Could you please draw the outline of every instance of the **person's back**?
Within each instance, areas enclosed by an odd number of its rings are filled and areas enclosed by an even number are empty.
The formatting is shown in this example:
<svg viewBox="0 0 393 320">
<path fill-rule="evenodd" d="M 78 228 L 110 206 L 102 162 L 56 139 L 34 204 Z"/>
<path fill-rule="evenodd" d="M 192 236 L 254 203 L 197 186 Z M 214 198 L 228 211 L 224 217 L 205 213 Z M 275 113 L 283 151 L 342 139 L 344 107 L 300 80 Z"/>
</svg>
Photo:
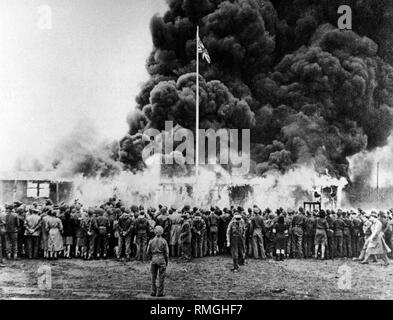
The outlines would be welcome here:
<svg viewBox="0 0 393 320">
<path fill-rule="evenodd" d="M 148 242 L 147 254 L 152 257 L 151 264 L 151 270 L 150 268 L 151 276 L 151 296 L 164 296 L 164 284 L 166 269 L 169 259 L 169 249 L 167 241 L 162 237 L 163 232 L 163 228 L 161 226 L 157 226 L 155 229 L 156 236 Z M 156 283 L 157 275 L 159 279 L 158 290 L 157 289 Z"/>
</svg>

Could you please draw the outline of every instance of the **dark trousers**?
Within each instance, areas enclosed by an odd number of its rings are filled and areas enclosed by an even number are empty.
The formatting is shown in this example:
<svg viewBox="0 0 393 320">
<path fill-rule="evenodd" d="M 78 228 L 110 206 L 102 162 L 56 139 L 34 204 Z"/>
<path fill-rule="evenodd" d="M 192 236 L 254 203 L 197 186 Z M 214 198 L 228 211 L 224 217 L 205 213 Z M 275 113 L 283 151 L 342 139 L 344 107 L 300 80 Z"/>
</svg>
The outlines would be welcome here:
<svg viewBox="0 0 393 320">
<path fill-rule="evenodd" d="M 230 241 L 232 260 L 233 258 L 233 266 L 234 270 L 239 268 L 239 264 L 244 264 L 244 243 L 242 238 L 238 237 L 232 237 Z"/>
<path fill-rule="evenodd" d="M 357 257 L 359 256 L 361 247 L 359 247 L 360 241 L 359 242 L 360 237 L 357 235 L 352 235 L 351 241 L 352 245 L 352 253 L 353 257 Z"/>
<path fill-rule="evenodd" d="M 189 260 L 191 260 L 191 255 L 192 257 L 191 250 L 192 252 L 191 243 L 187 242 L 186 243 L 182 242 L 181 242 L 181 255 L 184 259 Z"/>
<path fill-rule="evenodd" d="M 18 253 L 17 248 L 18 250 L 18 233 L 16 232 L 7 232 L 6 235 L 6 241 L 7 255 L 14 255 L 14 257 L 16 257 Z"/>
<path fill-rule="evenodd" d="M 92 258 L 94 254 L 95 251 L 96 235 L 95 233 L 92 234 L 87 236 L 88 243 L 87 248 L 88 246 L 88 258 Z"/>
<path fill-rule="evenodd" d="M 34 258 L 35 260 L 38 256 L 39 244 L 39 236 L 37 236 L 27 235 L 26 238 L 27 256 L 30 259 Z"/>
<path fill-rule="evenodd" d="M 335 244 L 335 256 L 338 257 L 343 257 L 343 234 L 335 234 L 334 238 Z"/>
<path fill-rule="evenodd" d="M 97 254 L 102 257 L 106 257 L 107 256 L 108 246 L 108 235 L 106 234 L 99 234 L 97 237 Z"/>
<path fill-rule="evenodd" d="M 3 251 L 5 251 L 5 247 L 6 243 L 5 238 L 5 233 L 0 233 L 0 262 L 3 258 Z"/>
<path fill-rule="evenodd" d="M 350 232 L 348 231 L 349 232 L 344 232 L 343 239 L 343 255 L 346 257 L 351 258 L 352 256 L 352 245 Z"/>
<path fill-rule="evenodd" d="M 166 265 L 164 264 L 160 264 L 152 263 L 151 266 L 151 279 L 152 283 L 151 286 L 151 290 L 153 295 L 163 295 L 164 293 L 164 283 L 166 272 Z M 157 292 L 156 280 L 158 276 L 158 290 Z"/>
<path fill-rule="evenodd" d="M 194 256 L 197 258 L 200 257 L 202 257 L 203 253 L 203 237 L 198 235 L 195 235 L 193 239 Z"/>
<path fill-rule="evenodd" d="M 125 247 L 125 253 L 127 258 L 130 258 L 131 252 L 131 236 L 129 235 L 126 236 L 119 236 L 118 248 L 117 257 L 118 259 L 119 257 L 120 259 L 123 248 L 124 245 Z"/>
<path fill-rule="evenodd" d="M 308 258 L 312 257 L 314 248 L 314 238 L 313 234 L 305 234 L 303 240 L 304 250 L 304 254 L 306 258 Z"/>
<path fill-rule="evenodd" d="M 147 234 L 145 233 L 138 233 L 136 236 L 136 248 L 137 246 L 136 259 L 138 260 L 145 261 L 146 259 L 147 238 Z"/>
<path fill-rule="evenodd" d="M 303 232 L 302 228 L 298 227 L 294 227 L 293 230 L 293 249 L 294 257 L 299 258 L 303 258 L 303 243 L 302 245 L 303 239 Z"/>
<path fill-rule="evenodd" d="M 218 235 L 216 231 L 210 231 L 209 236 L 209 245 L 210 253 L 213 254 L 217 253 L 218 249 L 217 238 L 218 240 Z"/>
<path fill-rule="evenodd" d="M 335 257 L 335 240 L 333 231 L 329 230 L 331 231 L 328 230 L 327 235 L 327 252 L 326 257 L 329 259 L 334 259 Z"/>
<path fill-rule="evenodd" d="M 262 230 L 260 229 L 255 229 L 253 232 L 252 242 L 253 250 L 253 255 L 255 259 L 261 258 L 259 259 L 265 259 L 266 257 L 263 240 Z"/>
</svg>

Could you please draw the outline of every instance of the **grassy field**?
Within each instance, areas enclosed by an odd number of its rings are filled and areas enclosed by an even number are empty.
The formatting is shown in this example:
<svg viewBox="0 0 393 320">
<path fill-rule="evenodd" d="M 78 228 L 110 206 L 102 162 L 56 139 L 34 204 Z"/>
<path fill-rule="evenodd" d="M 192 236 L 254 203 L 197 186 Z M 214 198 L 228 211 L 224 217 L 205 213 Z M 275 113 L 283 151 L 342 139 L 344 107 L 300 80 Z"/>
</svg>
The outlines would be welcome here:
<svg viewBox="0 0 393 320">
<path fill-rule="evenodd" d="M 165 299 L 331 299 L 393 299 L 393 265 L 384 268 L 381 261 L 367 265 L 363 265 L 344 259 L 322 261 L 318 260 L 298 260 L 292 259 L 281 262 L 271 261 L 248 260 L 246 265 L 242 267 L 239 273 L 231 273 L 231 257 L 207 257 L 187 263 L 175 259 L 170 261 L 167 271 Z M 121 262 L 110 260 L 85 261 L 75 259 L 71 260 L 45 261 L 28 260 L 6 261 L 4 267 L 0 268 L 0 299 L 150 299 L 150 281 L 149 264 L 134 261 L 128 262 Z M 43 274 L 50 275 L 51 289 L 45 285 Z M 346 283 L 342 281 L 343 271 L 349 276 Z"/>
</svg>

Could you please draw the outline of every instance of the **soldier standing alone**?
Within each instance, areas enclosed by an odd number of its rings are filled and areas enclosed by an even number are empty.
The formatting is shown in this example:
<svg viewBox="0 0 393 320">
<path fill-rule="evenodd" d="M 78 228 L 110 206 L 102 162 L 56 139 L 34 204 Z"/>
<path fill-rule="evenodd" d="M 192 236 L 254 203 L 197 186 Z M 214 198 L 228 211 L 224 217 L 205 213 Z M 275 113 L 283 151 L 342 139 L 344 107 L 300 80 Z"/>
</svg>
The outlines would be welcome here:
<svg viewBox="0 0 393 320">
<path fill-rule="evenodd" d="M 152 257 L 151 264 L 151 279 L 152 283 L 151 292 L 151 296 L 164 297 L 164 283 L 166 271 L 169 259 L 169 249 L 167 241 L 162 237 L 163 232 L 163 228 L 160 226 L 156 226 L 155 231 L 155 237 L 149 242 L 147 250 L 147 254 Z M 158 289 L 157 291 L 156 281 L 158 275 L 159 280 Z"/>
</svg>

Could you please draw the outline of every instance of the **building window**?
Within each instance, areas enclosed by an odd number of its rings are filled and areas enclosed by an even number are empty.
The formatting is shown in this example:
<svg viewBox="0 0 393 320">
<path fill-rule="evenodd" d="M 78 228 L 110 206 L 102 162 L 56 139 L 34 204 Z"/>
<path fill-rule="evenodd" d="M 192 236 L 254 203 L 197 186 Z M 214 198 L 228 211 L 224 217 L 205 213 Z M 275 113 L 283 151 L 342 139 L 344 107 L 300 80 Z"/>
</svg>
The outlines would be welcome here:
<svg viewBox="0 0 393 320">
<path fill-rule="evenodd" d="M 50 191 L 50 185 L 51 184 L 42 182 L 43 183 L 37 182 L 28 182 L 27 185 L 27 197 L 34 198 L 45 198 L 49 197 Z"/>
</svg>

